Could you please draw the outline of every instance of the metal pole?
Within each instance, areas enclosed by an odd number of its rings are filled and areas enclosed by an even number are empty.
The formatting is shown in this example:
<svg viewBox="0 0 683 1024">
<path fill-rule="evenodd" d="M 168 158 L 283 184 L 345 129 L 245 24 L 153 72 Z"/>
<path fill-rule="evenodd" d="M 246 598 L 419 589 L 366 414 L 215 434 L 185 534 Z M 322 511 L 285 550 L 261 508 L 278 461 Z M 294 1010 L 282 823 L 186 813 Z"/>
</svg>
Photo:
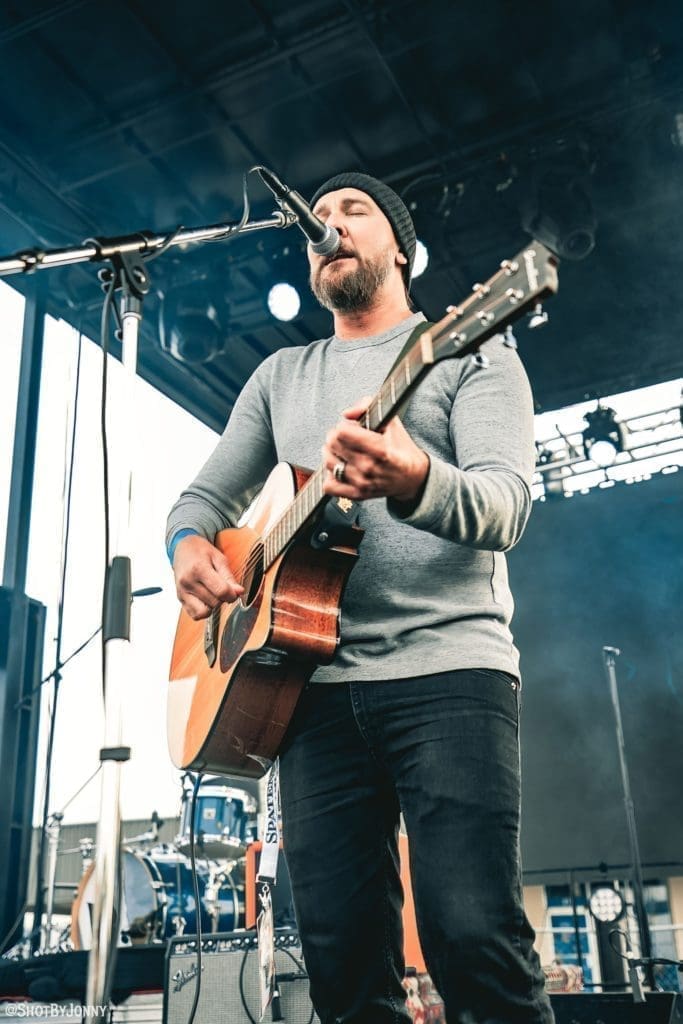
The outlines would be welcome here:
<svg viewBox="0 0 683 1024">
<path fill-rule="evenodd" d="M 572 913 L 575 946 L 577 958 L 577 964 L 582 971 L 584 966 L 583 959 L 579 922 L 576 889 L 576 882 L 574 870 L 570 868 L 569 875 L 569 884 Z"/>
<path fill-rule="evenodd" d="M 89 958 L 86 997 L 88 1007 L 108 1007 L 121 919 L 120 911 L 122 882 L 120 872 L 121 817 L 120 810 L 121 766 L 130 758 L 130 749 L 123 744 L 123 717 L 125 684 L 130 677 L 130 637 L 131 565 L 129 555 L 133 473 L 132 465 L 135 431 L 135 389 L 139 325 L 141 320 L 142 299 L 131 292 L 130 272 L 139 286 L 146 280 L 144 268 L 124 265 L 122 276 L 122 362 L 124 371 L 114 417 L 118 459 L 118 498 L 114 511 L 118 519 L 114 539 L 115 555 L 108 569 L 105 596 L 104 640 L 105 644 L 105 727 L 104 746 L 100 754 L 102 764 L 100 814 L 97 833 L 97 857 L 95 863 L 95 901 L 93 907 L 92 947 Z"/>
<path fill-rule="evenodd" d="M 2 584 L 12 593 L 6 666 L 6 681 L 1 679 L 3 696 L 0 702 L 0 737 L 4 737 L 0 756 L 5 794 L 15 794 L 18 784 L 33 790 L 35 777 L 35 759 L 30 765 L 30 771 L 23 780 L 16 779 L 17 759 L 14 747 L 18 738 L 18 720 L 12 696 L 22 694 L 21 676 L 24 670 L 28 640 L 28 603 L 25 593 L 32 505 L 47 290 L 47 280 L 36 278 L 27 294 L 24 314 L 20 371 L 18 384 L 13 453 Z M 12 901 L 11 886 L 17 899 L 24 894 L 16 891 L 28 883 L 23 863 L 9 865 L 9 846 L 1 856 L 3 897 L 0 903 L 2 918 Z M 45 842 L 41 832 L 37 861 L 32 950 L 39 946 L 44 893 L 43 882 Z M 29 864 L 31 848 L 31 810 L 22 825 L 28 838 L 13 846 Z M 0 814 L 1 830 L 8 844 L 14 823 L 4 822 Z M 38 729 L 39 703 L 30 712 L 33 719 L 32 732 Z M 14 801 L 7 798 L 4 803 L 9 814 Z M 30 809 L 33 800 L 26 802 Z"/>
<path fill-rule="evenodd" d="M 13 453 L 3 575 L 3 585 L 14 592 L 21 592 L 25 590 L 35 459 L 46 304 L 46 278 L 34 278 L 32 290 L 27 295 L 24 316 L 20 373 L 18 386 Z"/>
<path fill-rule="evenodd" d="M 616 647 L 603 646 L 603 657 L 607 680 L 614 712 L 616 733 L 631 859 L 632 880 L 634 895 L 634 905 L 641 945 L 640 956 L 649 960 L 652 956 L 652 947 L 648 920 L 645 906 L 642 867 L 635 816 L 628 769 L 615 665 L 620 652 Z M 654 991 L 655 983 L 653 968 L 651 964 L 646 964 L 644 969 L 648 986 Z"/>
<path fill-rule="evenodd" d="M 52 919 L 54 911 L 54 900 L 58 851 L 63 814 L 57 812 L 51 816 L 48 826 L 49 852 L 46 909 L 46 914 L 43 943 L 41 945 L 41 953 L 51 952 L 52 947 Z"/>
</svg>

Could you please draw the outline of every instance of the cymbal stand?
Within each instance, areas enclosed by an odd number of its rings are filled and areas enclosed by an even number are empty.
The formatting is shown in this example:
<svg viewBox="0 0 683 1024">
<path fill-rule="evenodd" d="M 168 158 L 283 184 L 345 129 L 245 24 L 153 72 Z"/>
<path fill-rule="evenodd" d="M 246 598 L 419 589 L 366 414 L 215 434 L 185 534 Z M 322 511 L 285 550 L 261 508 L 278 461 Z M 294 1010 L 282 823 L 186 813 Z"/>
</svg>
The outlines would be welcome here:
<svg viewBox="0 0 683 1024">
<path fill-rule="evenodd" d="M 54 903 L 57 861 L 62 822 L 64 815 L 60 812 L 55 812 L 50 817 L 47 828 L 48 842 L 48 866 L 46 912 L 45 922 L 40 950 L 41 955 L 52 950 L 52 919 L 54 911 Z"/>
<path fill-rule="evenodd" d="M 211 934 L 218 933 L 219 927 L 220 910 L 219 905 L 219 893 L 223 876 L 223 871 L 209 861 L 207 865 L 209 876 L 205 886 L 203 902 L 211 920 Z M 198 915 L 200 911 L 198 907 L 197 911 Z"/>
</svg>

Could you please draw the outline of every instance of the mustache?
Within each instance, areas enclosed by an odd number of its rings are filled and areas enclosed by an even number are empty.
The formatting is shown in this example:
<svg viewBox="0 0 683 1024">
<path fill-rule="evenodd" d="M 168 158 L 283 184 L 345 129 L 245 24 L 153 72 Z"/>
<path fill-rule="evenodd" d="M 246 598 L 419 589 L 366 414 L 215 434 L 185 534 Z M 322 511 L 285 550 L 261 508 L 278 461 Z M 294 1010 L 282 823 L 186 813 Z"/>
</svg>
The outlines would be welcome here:
<svg viewBox="0 0 683 1024">
<path fill-rule="evenodd" d="M 342 247 L 336 252 L 332 255 L 327 257 L 324 265 L 328 265 L 336 260 L 341 258 L 345 258 L 356 257 L 357 254 L 353 251 Z"/>
</svg>

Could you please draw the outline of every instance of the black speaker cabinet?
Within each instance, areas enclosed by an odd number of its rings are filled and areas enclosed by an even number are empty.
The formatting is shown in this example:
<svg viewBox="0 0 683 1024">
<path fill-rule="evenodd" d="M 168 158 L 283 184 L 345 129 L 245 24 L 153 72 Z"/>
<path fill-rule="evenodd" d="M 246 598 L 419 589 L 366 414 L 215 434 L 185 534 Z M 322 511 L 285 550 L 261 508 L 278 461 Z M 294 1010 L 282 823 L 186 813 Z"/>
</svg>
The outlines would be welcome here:
<svg viewBox="0 0 683 1024">
<path fill-rule="evenodd" d="M 202 936 L 202 959 L 201 988 L 194 1024 L 257 1024 L 260 1018 L 260 1005 L 257 940 L 255 931 L 237 931 Z M 271 1005 L 263 1021 L 284 1020 L 289 1024 L 319 1024 L 308 995 L 308 981 L 297 932 L 291 929 L 277 929 L 275 937 L 275 962 L 280 1004 Z M 166 958 L 163 1019 L 164 1024 L 187 1024 L 194 998 L 197 980 L 197 936 L 187 935 L 173 938 L 169 941 Z"/>
<path fill-rule="evenodd" d="M 635 1004 L 632 995 L 625 993 L 614 994 L 608 993 L 572 993 L 551 995 L 551 1000 L 557 1024 L 678 1024 L 683 1021 L 683 1002 L 680 994 L 671 992 L 665 993 L 647 993 L 645 1004 Z"/>
</svg>

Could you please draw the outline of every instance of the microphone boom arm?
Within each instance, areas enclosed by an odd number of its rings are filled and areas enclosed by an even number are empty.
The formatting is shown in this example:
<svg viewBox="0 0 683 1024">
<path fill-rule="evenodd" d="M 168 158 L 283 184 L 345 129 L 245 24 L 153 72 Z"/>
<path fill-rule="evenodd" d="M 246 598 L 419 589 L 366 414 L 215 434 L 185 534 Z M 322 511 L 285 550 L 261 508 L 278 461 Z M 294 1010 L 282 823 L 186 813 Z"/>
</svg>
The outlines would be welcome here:
<svg viewBox="0 0 683 1024">
<path fill-rule="evenodd" d="M 248 221 L 243 225 L 239 222 L 231 222 L 158 234 L 144 230 L 123 236 L 87 239 L 80 246 L 48 250 L 28 249 L 0 258 L 0 277 L 20 273 L 27 273 L 85 262 L 100 262 L 111 260 L 113 256 L 137 254 L 144 257 L 153 255 L 162 249 L 180 245 L 194 245 L 206 242 L 227 240 L 237 234 L 250 233 L 270 228 L 288 228 L 297 223 L 298 218 L 287 209 L 274 211 L 269 219 Z"/>
</svg>

